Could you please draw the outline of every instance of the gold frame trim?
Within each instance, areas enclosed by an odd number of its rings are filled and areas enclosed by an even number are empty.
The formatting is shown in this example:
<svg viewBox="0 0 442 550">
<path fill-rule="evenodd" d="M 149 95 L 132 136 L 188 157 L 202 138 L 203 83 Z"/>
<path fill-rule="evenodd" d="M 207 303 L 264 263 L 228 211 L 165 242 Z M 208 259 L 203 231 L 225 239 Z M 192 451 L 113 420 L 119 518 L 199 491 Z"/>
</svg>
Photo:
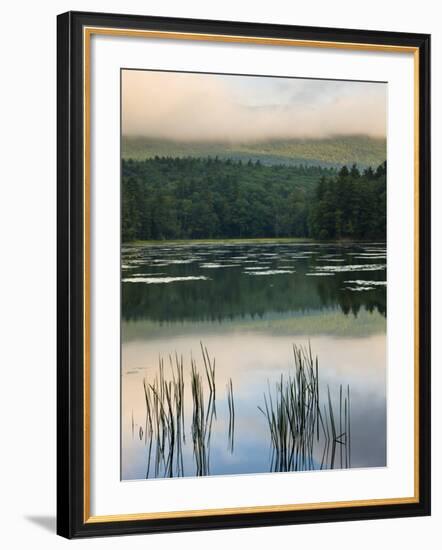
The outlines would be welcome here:
<svg viewBox="0 0 442 550">
<path fill-rule="evenodd" d="M 83 31 L 84 133 L 84 197 L 83 201 L 84 221 L 84 354 L 84 405 L 83 409 L 84 429 L 84 523 L 90 524 L 94 523 L 200 517 L 240 514 L 346 508 L 362 506 L 376 506 L 400 504 L 410 504 L 419 502 L 419 299 L 419 49 L 415 47 L 343 42 L 318 41 L 197 33 L 120 29 L 101 27 L 84 27 Z M 92 35 L 119 36 L 145 38 L 241 43 L 290 47 L 329 48 L 337 49 L 397 53 L 412 53 L 414 64 L 414 495 L 410 497 L 295 504 L 226 508 L 95 516 L 91 515 L 90 506 L 90 322 L 90 130 L 90 47 Z"/>
</svg>

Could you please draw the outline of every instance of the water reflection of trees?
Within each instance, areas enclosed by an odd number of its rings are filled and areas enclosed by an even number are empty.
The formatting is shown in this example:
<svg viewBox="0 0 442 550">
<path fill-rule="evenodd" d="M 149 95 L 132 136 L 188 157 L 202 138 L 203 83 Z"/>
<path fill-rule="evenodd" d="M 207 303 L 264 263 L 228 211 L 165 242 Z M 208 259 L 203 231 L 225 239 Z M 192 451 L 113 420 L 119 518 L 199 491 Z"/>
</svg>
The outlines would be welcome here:
<svg viewBox="0 0 442 550">
<path fill-rule="evenodd" d="M 316 289 L 320 298 L 322 306 L 339 306 L 342 311 L 345 315 L 353 314 L 356 317 L 362 308 L 371 313 L 377 311 L 385 317 L 386 315 L 386 287 L 376 287 L 369 290 L 358 291 L 350 289 L 345 282 L 352 277 L 347 273 L 332 277 L 327 277 L 328 281 L 325 284 L 323 280 L 316 282 Z M 384 280 L 378 276 L 373 276 L 374 274 L 370 272 L 370 279 L 376 281 Z"/>
<path fill-rule="evenodd" d="M 369 290 L 357 291 L 349 289 L 346 280 L 360 278 L 360 274 L 350 273 L 339 273 L 326 277 L 308 277 L 303 273 L 269 276 L 253 276 L 241 275 L 236 268 L 210 273 L 211 280 L 149 285 L 141 283 L 131 283 L 123 284 L 122 297 L 122 315 L 125 320 L 148 319 L 161 322 L 184 321 L 219 321 L 249 316 L 259 318 L 270 312 L 283 313 L 291 311 L 302 312 L 327 308 L 339 307 L 344 314 L 357 316 L 361 309 L 386 315 L 386 289 L 382 285 Z M 369 272 L 369 280 L 382 281 L 386 272 Z"/>
</svg>

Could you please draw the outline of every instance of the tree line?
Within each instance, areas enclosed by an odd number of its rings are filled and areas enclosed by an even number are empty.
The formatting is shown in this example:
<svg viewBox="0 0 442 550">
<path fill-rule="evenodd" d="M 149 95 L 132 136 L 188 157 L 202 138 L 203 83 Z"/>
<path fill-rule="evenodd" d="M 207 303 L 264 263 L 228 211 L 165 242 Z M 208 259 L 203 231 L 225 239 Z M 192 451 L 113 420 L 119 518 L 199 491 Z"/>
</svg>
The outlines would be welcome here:
<svg viewBox="0 0 442 550">
<path fill-rule="evenodd" d="M 386 162 L 374 170 L 370 168 L 360 172 L 355 165 L 349 169 L 345 166 L 339 170 L 317 166 L 264 165 L 258 161 L 245 162 L 228 159 L 157 157 L 141 161 L 122 160 L 122 241 L 213 238 L 304 237 L 324 240 L 347 239 L 384 239 L 386 218 Z"/>
<path fill-rule="evenodd" d="M 310 236 L 319 240 L 333 240 L 346 238 L 356 240 L 379 239 L 385 240 L 386 236 L 386 161 L 375 169 L 369 168 L 360 173 L 354 165 L 349 171 L 346 166 L 342 167 L 336 177 L 320 179 L 313 193 L 313 201 L 309 211 L 309 228 Z"/>
</svg>

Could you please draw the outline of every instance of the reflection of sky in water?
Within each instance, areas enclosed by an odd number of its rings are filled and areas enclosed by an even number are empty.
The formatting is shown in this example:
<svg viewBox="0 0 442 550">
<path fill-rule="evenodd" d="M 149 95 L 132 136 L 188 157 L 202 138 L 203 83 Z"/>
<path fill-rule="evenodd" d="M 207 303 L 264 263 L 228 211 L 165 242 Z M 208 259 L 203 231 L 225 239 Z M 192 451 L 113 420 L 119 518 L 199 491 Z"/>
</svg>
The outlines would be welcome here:
<svg viewBox="0 0 442 550">
<path fill-rule="evenodd" d="M 335 404 L 339 396 L 339 385 L 351 387 L 351 467 L 385 466 L 386 462 L 386 435 L 385 294 L 385 263 L 378 269 L 384 249 L 381 245 L 346 247 L 283 245 L 279 247 L 243 245 L 235 247 L 159 247 L 131 248 L 123 254 L 123 265 L 133 265 L 133 273 L 142 278 L 143 272 L 154 278 L 156 266 L 161 265 L 161 278 L 196 277 L 210 274 L 210 280 L 190 280 L 159 284 L 128 283 L 123 285 L 122 414 L 122 479 L 138 479 L 146 477 L 147 447 L 137 434 L 140 426 L 144 427 L 146 413 L 143 389 L 143 377 L 150 381 L 157 370 L 159 354 L 166 359 L 166 377 L 169 371 L 167 357 L 175 351 L 183 356 L 186 370 L 192 352 L 201 369 L 200 340 L 207 346 L 210 355 L 216 358 L 217 418 L 213 425 L 210 449 L 210 474 L 225 474 L 268 472 L 270 465 L 270 441 L 266 419 L 259 411 L 269 379 L 272 385 L 293 366 L 292 346 L 310 343 L 314 354 L 319 357 L 320 399 L 325 402 L 328 384 Z M 186 428 L 188 435 L 183 457 L 186 475 L 194 475 L 190 421 L 192 410 L 189 385 L 186 378 L 185 399 Z M 235 444 L 233 455 L 228 450 L 228 414 L 225 385 L 230 376 L 233 380 L 235 408 Z M 336 263 L 323 260 L 341 259 L 346 266 L 368 264 L 365 269 L 336 270 Z M 258 277 L 247 276 L 252 269 L 276 272 Z M 315 464 L 319 465 L 323 453 L 321 445 L 314 450 Z M 310 273 L 329 273 L 328 277 L 305 277 Z M 203 264 L 219 266 L 224 263 L 230 268 L 204 268 Z M 131 276 L 131 269 L 123 271 L 123 279 Z M 289 258 L 293 269 L 283 269 Z M 222 295 L 224 302 L 213 299 L 217 293 Z M 132 413 L 134 420 L 134 437 L 132 437 Z M 184 298 L 186 309 L 180 309 Z"/>
</svg>

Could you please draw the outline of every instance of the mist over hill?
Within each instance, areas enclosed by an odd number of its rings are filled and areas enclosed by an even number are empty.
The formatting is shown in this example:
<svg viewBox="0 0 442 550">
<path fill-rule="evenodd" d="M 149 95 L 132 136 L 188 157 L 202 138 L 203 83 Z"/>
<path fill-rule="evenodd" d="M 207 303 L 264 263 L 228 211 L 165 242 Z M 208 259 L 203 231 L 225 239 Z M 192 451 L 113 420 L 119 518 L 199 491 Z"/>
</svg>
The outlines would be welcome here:
<svg viewBox="0 0 442 550">
<path fill-rule="evenodd" d="M 263 142 L 233 143 L 211 142 L 192 142 L 161 140 L 144 137 L 134 137 L 122 136 L 122 155 L 123 159 L 143 160 L 156 157 L 171 157 L 175 158 L 192 157 L 204 158 L 209 157 L 217 157 L 221 159 L 248 160 L 259 161 L 266 165 L 298 165 L 302 164 L 311 166 L 338 167 L 355 164 L 362 168 L 380 165 L 386 158 L 386 139 L 359 135 L 355 136 L 340 136 L 316 139 L 303 139 L 275 140 Z"/>
</svg>

